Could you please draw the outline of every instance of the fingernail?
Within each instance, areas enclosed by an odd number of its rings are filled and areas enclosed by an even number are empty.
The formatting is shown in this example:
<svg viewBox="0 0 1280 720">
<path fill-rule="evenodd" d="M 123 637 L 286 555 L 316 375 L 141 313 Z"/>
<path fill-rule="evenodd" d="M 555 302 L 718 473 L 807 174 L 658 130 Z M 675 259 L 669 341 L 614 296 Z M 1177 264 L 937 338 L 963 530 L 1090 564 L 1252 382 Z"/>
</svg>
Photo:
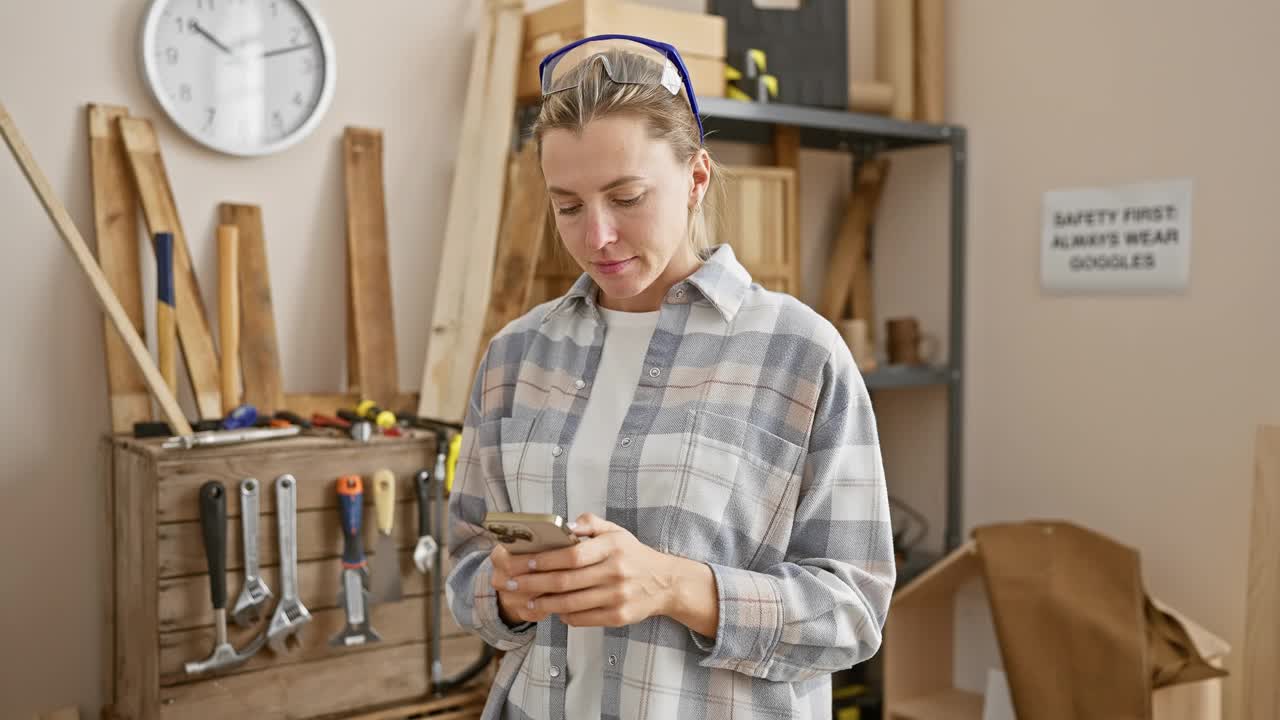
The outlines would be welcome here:
<svg viewBox="0 0 1280 720">
<path fill-rule="evenodd" d="M 532 559 L 528 560 L 528 566 L 530 570 L 532 570 L 536 569 L 537 563 L 536 559 Z"/>
<path fill-rule="evenodd" d="M 576 530 L 578 524 L 576 521 L 572 521 L 568 523 L 568 528 L 571 530 Z"/>
<path fill-rule="evenodd" d="M 512 579 L 509 579 L 506 584 L 507 589 L 510 591 L 515 591 L 518 589 L 518 585 L 516 581 Z"/>
<path fill-rule="evenodd" d="M 527 602 L 527 609 L 532 610 L 534 609 L 535 603 L 535 602 L 531 600 Z"/>
</svg>

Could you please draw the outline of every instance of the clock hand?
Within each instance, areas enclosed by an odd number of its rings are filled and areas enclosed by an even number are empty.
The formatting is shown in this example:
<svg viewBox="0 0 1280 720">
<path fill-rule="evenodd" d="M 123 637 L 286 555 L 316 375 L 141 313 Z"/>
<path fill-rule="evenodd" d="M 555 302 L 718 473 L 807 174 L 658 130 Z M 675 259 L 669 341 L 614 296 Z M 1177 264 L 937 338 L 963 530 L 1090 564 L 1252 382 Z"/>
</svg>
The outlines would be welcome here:
<svg viewBox="0 0 1280 720">
<path fill-rule="evenodd" d="M 215 37 L 204 29 L 198 22 L 192 20 L 190 26 L 225 53 L 228 54 L 232 54 L 232 51 Z"/>
<path fill-rule="evenodd" d="M 309 42 L 308 44 L 299 45 L 283 48 L 281 48 L 269 51 L 263 53 L 262 58 L 271 57 L 309 48 L 312 46 Z"/>
</svg>

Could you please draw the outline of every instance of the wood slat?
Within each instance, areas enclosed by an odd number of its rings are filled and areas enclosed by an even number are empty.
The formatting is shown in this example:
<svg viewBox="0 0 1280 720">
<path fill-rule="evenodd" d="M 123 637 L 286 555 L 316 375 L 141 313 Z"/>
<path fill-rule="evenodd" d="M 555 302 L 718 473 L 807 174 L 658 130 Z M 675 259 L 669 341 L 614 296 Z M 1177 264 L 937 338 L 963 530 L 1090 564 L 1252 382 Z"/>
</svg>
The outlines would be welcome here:
<svg viewBox="0 0 1280 720">
<path fill-rule="evenodd" d="M 495 3 L 477 35 L 467 96 L 462 119 L 464 127 L 457 160 L 445 233 L 420 394 L 418 415 L 459 422 L 463 419 L 472 382 L 469 375 L 479 343 L 493 275 L 493 265 L 504 192 L 503 176 L 508 144 L 503 140 L 512 136 L 516 87 L 523 20 L 523 2 L 505 0 Z M 488 27 L 495 27 L 490 55 Z"/>
<path fill-rule="evenodd" d="M 114 514 L 115 542 L 114 565 L 116 618 L 114 643 L 115 653 L 115 706 L 123 716 L 143 720 L 154 718 L 158 700 L 158 649 L 155 630 L 157 626 L 157 561 L 155 492 L 149 481 L 149 473 L 153 471 L 147 458 L 133 452 L 120 452 L 116 457 Z"/>
<path fill-rule="evenodd" d="M 1243 718 L 1280 718 L 1280 685 L 1276 680 L 1280 675 L 1280 426 L 1263 426 L 1257 430 L 1255 444 L 1255 474 L 1253 492 L 1245 629 Z"/>
<path fill-rule="evenodd" d="M 539 257 L 545 241 L 550 206 L 539 168 L 536 143 L 529 142 L 512 158 L 508 172 L 506 197 L 507 203 L 496 253 L 494 277 L 483 329 L 471 373 L 475 373 L 491 339 L 504 327 L 527 311 L 532 294 Z"/>
<path fill-rule="evenodd" d="M 331 714 L 424 697 L 428 691 L 425 643 L 413 643 L 345 655 L 312 662 L 266 668 L 262 671 L 229 676 L 216 682 L 190 683 L 164 688 L 161 692 L 161 718 L 254 718 L 258 720 L 282 720 Z M 479 640 L 469 637 L 457 637 L 444 640 L 442 654 L 446 673 L 455 673 L 470 664 L 479 654 Z"/>
<path fill-rule="evenodd" d="M 945 4 L 943 0 L 915 0 L 915 75 L 915 107 L 916 119 L 921 122 L 940 123 L 945 122 Z"/>
<path fill-rule="evenodd" d="M 333 416 L 338 408 L 355 408 L 363 398 L 355 391 L 345 393 L 285 393 L 285 408 L 306 418 L 317 412 Z M 386 402 L 383 408 L 398 413 L 405 412 L 414 413 L 418 405 L 418 392 L 401 393 L 395 398 Z"/>
<path fill-rule="evenodd" d="M 907 122 L 914 119 L 915 82 L 914 25 L 914 5 L 912 0 L 878 0 L 876 7 L 877 33 L 876 42 L 878 73 L 879 79 L 893 86 L 893 103 L 890 116 Z"/>
<path fill-rule="evenodd" d="M 158 578 L 165 578 L 208 573 L 200 526 L 198 520 L 158 525 Z M 299 562 L 340 557 L 343 542 L 337 509 L 297 512 L 297 545 Z M 417 502 L 398 502 L 393 535 L 399 548 L 408 547 L 417 540 Z M 279 563 L 277 520 L 275 514 L 260 516 L 258 541 L 260 563 L 266 565 Z M 233 570 L 243 568 L 243 547 L 239 523 L 228 523 L 227 538 L 227 568 Z M 365 503 L 362 523 L 365 548 L 372 548 L 377 533 L 371 503 Z"/>
<path fill-rule="evenodd" d="M 154 130 L 149 120 L 123 117 L 118 120 L 141 202 L 150 237 L 160 232 L 171 232 L 173 236 L 173 265 L 178 333 L 188 374 L 200 416 L 204 418 L 218 418 L 222 416 L 218 361 L 210 327 L 173 193 Z"/>
<path fill-rule="evenodd" d="M 146 339 L 139 253 L 138 197 L 116 119 L 129 115 L 126 107 L 92 104 L 87 107 L 90 139 L 90 165 L 96 240 L 96 254 L 103 273 L 140 338 Z M 143 375 L 129 355 L 126 345 L 115 329 L 110 318 L 104 314 L 103 325 L 112 426 L 113 432 L 131 432 L 134 423 L 149 420 L 152 416 L 151 400 Z"/>
<path fill-rule="evenodd" d="M 403 720 L 429 714 L 430 720 L 468 720 L 479 717 L 487 698 L 487 688 L 480 687 L 469 691 L 460 691 L 448 696 L 424 702 L 409 703 L 352 717 L 347 720 Z"/>
<path fill-rule="evenodd" d="M 354 385 L 362 395 L 379 403 L 386 403 L 399 395 L 399 384 L 394 319 L 393 315 L 383 170 L 383 133 L 378 129 L 346 127 L 343 138 L 350 329 L 349 342 L 355 350 L 349 355 L 353 363 Z"/>
<path fill-rule="evenodd" d="M 307 606 L 313 618 L 299 635 L 300 645 L 287 654 L 278 656 L 268 648 L 264 648 L 243 665 L 219 674 L 223 676 L 241 674 L 271 667 L 278 667 L 423 641 L 429 637 L 428 629 L 424 626 L 429 604 L 424 595 L 368 608 L 370 624 L 382 639 L 381 643 L 349 648 L 334 648 L 329 645 L 330 639 L 345 627 L 346 611 L 331 604 L 325 608 Z M 184 673 L 184 663 L 207 656 L 216 637 L 212 626 L 195 629 L 173 632 L 162 632 L 160 636 L 160 681 L 163 687 L 193 680 Z M 228 641 L 236 648 L 246 647 L 264 631 L 267 624 L 265 619 L 255 628 L 241 628 L 233 624 L 228 626 Z M 468 635 L 453 620 L 451 612 L 442 613 L 441 638 L 453 638 Z"/>
<path fill-rule="evenodd" d="M 853 296 L 856 305 L 851 316 L 868 320 L 870 325 L 870 292 L 871 286 L 866 258 L 868 249 L 868 235 L 888 170 L 888 161 L 885 157 L 863 163 L 859 169 L 855 187 L 848 201 L 839 233 L 832 246 L 819 312 L 834 324 L 846 318 L 846 310 Z"/>
<path fill-rule="evenodd" d="M 200 485 L 209 480 L 220 480 L 227 488 L 227 511 L 229 517 L 239 517 L 239 482 L 246 477 L 256 477 L 261 484 L 259 494 L 260 512 L 273 516 L 276 506 L 274 482 L 281 474 L 292 473 L 297 480 L 297 506 L 300 511 L 337 507 L 337 499 L 334 483 L 340 474 L 357 474 L 367 478 L 380 469 L 389 469 L 397 479 L 396 495 L 403 501 L 412 501 L 416 496 L 412 478 L 420 469 L 433 469 L 436 459 L 434 441 L 422 440 L 416 442 L 388 443 L 375 453 L 358 443 L 349 442 L 348 446 L 319 453 L 282 446 L 278 453 L 247 455 L 226 455 L 205 461 L 192 460 L 185 463 L 161 467 L 157 492 L 160 523 L 198 520 L 198 493 Z M 370 497 L 365 504 L 372 505 Z"/>
<path fill-rule="evenodd" d="M 219 224 L 234 225 L 238 230 L 238 281 L 240 316 L 239 356 L 243 383 L 243 402 L 254 406 L 260 413 L 270 413 L 285 407 L 282 376 L 262 213 L 259 206 L 223 202 L 218 207 Z"/>
<path fill-rule="evenodd" d="M 168 632 L 212 626 L 214 619 L 210 601 L 208 573 L 197 575 L 161 580 L 159 584 L 158 614 L 160 631 Z M 332 559 L 300 562 L 298 569 L 298 584 L 299 596 L 305 606 L 312 610 L 336 606 L 336 598 L 340 587 L 336 561 Z M 398 551 L 403 590 L 406 597 L 428 594 L 431 578 L 418 572 L 412 560 L 412 546 Z M 227 571 L 226 578 L 229 605 L 233 605 L 243 584 L 243 574 L 238 571 Z M 261 568 L 263 578 L 275 597 L 279 598 L 280 586 L 279 566 L 275 564 Z M 446 576 L 452 567 L 446 552 L 444 572 Z M 238 528 L 229 527 L 228 532 L 237 532 Z"/>
</svg>

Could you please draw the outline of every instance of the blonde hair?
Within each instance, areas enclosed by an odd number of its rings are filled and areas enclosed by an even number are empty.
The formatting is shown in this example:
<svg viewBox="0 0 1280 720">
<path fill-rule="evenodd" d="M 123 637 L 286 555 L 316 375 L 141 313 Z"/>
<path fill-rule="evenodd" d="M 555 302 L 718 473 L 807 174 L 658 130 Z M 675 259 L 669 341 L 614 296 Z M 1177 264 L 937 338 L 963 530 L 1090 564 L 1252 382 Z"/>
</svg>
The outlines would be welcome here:
<svg viewBox="0 0 1280 720">
<path fill-rule="evenodd" d="M 543 97 L 531 131 L 541 156 L 543 134 L 550 130 L 563 129 L 579 134 L 590 121 L 618 114 L 629 114 L 644 119 L 652 138 L 669 143 L 679 161 L 687 162 L 700 150 L 706 149 L 701 137 L 698 123 L 683 90 L 673 94 L 661 84 L 663 67 L 650 58 L 618 48 L 610 48 L 583 61 L 568 71 L 567 81 L 575 87 Z M 706 193 L 696 207 L 690 210 L 686 237 L 695 255 L 701 257 L 710 244 L 707 216 L 719 205 L 718 198 L 722 192 L 720 175 L 723 169 L 708 153 L 711 173 Z M 594 60 L 603 55 L 612 66 L 624 70 L 627 76 L 647 81 L 642 83 L 615 83 L 609 76 L 603 64 Z"/>
</svg>

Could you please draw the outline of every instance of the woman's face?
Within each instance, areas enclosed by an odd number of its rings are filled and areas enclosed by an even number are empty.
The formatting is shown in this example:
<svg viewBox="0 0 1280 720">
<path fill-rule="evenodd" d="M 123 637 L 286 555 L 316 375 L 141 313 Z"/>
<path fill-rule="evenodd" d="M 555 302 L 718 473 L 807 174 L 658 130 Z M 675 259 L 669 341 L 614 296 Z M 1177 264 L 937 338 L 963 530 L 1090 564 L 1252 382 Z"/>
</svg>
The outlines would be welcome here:
<svg viewBox="0 0 1280 720">
<path fill-rule="evenodd" d="M 615 115 L 589 122 L 580 135 L 560 128 L 543 134 L 541 163 L 558 229 L 567 250 L 603 291 L 597 302 L 607 308 L 632 312 L 657 310 L 670 287 L 692 273 L 699 263 L 686 239 L 689 211 L 701 200 L 710 177 L 709 157 L 702 150 L 690 161 L 679 161 L 669 143 L 650 138 L 644 121 L 633 116 Z"/>
</svg>

